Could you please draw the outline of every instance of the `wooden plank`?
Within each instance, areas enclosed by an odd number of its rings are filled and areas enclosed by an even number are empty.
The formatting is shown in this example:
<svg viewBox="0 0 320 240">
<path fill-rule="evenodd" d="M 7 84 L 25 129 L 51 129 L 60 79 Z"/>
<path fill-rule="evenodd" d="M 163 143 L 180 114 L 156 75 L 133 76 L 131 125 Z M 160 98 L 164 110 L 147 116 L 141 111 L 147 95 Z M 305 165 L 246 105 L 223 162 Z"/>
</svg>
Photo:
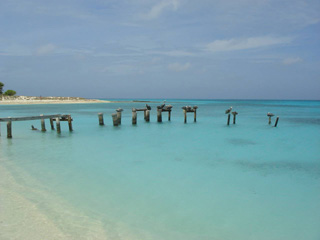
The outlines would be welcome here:
<svg viewBox="0 0 320 240">
<path fill-rule="evenodd" d="M 48 115 L 38 116 L 22 117 L 12 117 L 4 118 L 0 118 L 0 122 L 18 121 L 22 121 L 35 120 L 47 119 L 60 117 L 69 116 L 67 115 L 55 114 L 57 115 Z"/>
</svg>

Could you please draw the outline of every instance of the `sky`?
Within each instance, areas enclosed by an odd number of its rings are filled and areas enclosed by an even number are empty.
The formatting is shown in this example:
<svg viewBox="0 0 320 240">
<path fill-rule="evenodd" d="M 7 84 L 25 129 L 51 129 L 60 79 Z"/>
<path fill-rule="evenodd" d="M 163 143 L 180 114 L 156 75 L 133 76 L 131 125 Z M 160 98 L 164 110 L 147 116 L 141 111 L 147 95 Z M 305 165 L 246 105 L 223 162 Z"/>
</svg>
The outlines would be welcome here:
<svg viewBox="0 0 320 240">
<path fill-rule="evenodd" d="M 155 98 L 166 99 L 175 98 L 190 99 L 287 99 L 320 100 L 320 0 L 137 0 L 0 0 L 0 81 L 5 84 L 5 90 L 14 89 L 18 95 L 39 96 L 73 96 L 93 98 Z"/>
</svg>

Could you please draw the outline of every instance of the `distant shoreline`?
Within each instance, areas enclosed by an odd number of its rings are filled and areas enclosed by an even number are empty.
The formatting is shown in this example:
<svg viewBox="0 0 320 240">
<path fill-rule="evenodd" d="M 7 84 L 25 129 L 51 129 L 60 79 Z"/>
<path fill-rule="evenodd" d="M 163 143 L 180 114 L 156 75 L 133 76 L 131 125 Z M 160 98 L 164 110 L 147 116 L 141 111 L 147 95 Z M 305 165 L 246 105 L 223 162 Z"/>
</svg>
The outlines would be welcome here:
<svg viewBox="0 0 320 240">
<path fill-rule="evenodd" d="M 5 96 L 0 99 L 0 105 L 9 105 L 40 104 L 67 104 L 88 103 L 110 103 L 111 101 L 100 100 L 94 99 L 89 99 L 77 97 L 45 97 L 25 96 L 16 96 L 8 97 L 10 96 Z"/>
<path fill-rule="evenodd" d="M 0 96 L 0 105 L 19 105 L 40 104 L 74 104 L 95 103 L 117 103 L 128 102 L 126 103 L 133 102 L 141 102 L 145 103 L 154 102 L 152 101 L 141 101 L 137 100 L 119 101 L 115 100 L 115 101 L 104 100 L 94 99 L 90 99 L 78 97 L 54 97 L 22 96 L 4 96 L 1 98 Z"/>
</svg>

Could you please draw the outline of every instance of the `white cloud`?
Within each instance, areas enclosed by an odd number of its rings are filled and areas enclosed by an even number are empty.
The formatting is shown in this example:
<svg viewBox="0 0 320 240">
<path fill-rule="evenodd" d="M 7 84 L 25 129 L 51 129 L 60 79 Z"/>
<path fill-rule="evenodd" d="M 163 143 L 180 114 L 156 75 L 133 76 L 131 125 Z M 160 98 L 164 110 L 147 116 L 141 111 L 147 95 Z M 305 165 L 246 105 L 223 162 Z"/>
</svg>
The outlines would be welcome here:
<svg viewBox="0 0 320 240">
<path fill-rule="evenodd" d="M 294 57 L 296 58 L 288 58 L 284 59 L 282 63 L 285 65 L 291 65 L 302 61 L 302 59 L 298 57 Z"/>
<path fill-rule="evenodd" d="M 257 48 L 266 47 L 274 45 L 289 44 L 292 40 L 292 39 L 288 37 L 272 37 L 266 36 L 264 37 L 240 38 L 236 39 L 220 40 L 216 40 L 206 45 L 206 50 L 208 51 L 215 52 L 228 51 L 241 50 Z"/>
<path fill-rule="evenodd" d="M 56 48 L 56 46 L 52 44 L 47 44 L 42 46 L 41 46 L 36 49 L 36 55 L 46 55 L 52 53 Z"/>
<path fill-rule="evenodd" d="M 168 65 L 168 69 L 174 71 L 178 72 L 185 71 L 191 67 L 191 65 L 189 62 L 184 64 L 176 63 L 170 64 Z"/>
<path fill-rule="evenodd" d="M 157 18 L 161 15 L 164 10 L 169 9 L 173 10 L 177 10 L 178 7 L 180 3 L 180 0 L 162 0 L 162 1 L 152 7 L 150 11 L 146 14 L 145 13 L 144 18 L 149 19 L 153 19 Z"/>
</svg>

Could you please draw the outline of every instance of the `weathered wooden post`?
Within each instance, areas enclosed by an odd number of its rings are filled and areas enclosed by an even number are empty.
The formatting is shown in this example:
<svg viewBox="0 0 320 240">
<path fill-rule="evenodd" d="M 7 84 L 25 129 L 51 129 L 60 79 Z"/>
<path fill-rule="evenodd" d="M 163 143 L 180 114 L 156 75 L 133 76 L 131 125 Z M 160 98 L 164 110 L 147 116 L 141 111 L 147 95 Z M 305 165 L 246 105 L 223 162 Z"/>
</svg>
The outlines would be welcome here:
<svg viewBox="0 0 320 240">
<path fill-rule="evenodd" d="M 113 113 L 112 116 L 113 122 L 113 126 L 118 126 L 119 122 L 118 124 L 118 118 L 117 113 Z"/>
<path fill-rule="evenodd" d="M 135 125 L 137 124 L 137 113 L 136 108 L 133 108 L 132 111 L 132 124 Z"/>
<path fill-rule="evenodd" d="M 100 126 L 104 125 L 103 113 L 98 113 L 99 125 L 102 125 Z"/>
<path fill-rule="evenodd" d="M 236 124 L 236 115 L 238 114 L 235 110 L 233 113 L 232 111 L 233 117 L 233 124 Z"/>
<path fill-rule="evenodd" d="M 230 123 L 230 114 L 232 110 L 232 107 L 231 107 L 225 111 L 225 114 L 228 114 L 227 125 L 231 124 Z"/>
<path fill-rule="evenodd" d="M 45 132 L 46 130 L 45 125 L 45 121 L 42 117 L 41 122 L 41 131 Z M 43 114 L 39 115 L 42 116 L 43 116 Z"/>
<path fill-rule="evenodd" d="M 278 127 L 277 126 L 279 120 L 279 117 L 277 116 L 274 127 Z"/>
<path fill-rule="evenodd" d="M 184 119 L 184 123 L 187 123 L 187 111 L 185 107 L 183 107 Z"/>
<path fill-rule="evenodd" d="M 11 120 L 7 122 L 7 138 L 12 138 L 12 121 Z"/>
<path fill-rule="evenodd" d="M 272 113 L 268 112 L 267 115 L 269 118 L 268 124 L 270 125 L 271 123 L 271 118 L 275 115 Z"/>
<path fill-rule="evenodd" d="M 162 122 L 162 110 L 163 109 L 159 108 L 157 110 L 157 122 Z"/>
<path fill-rule="evenodd" d="M 56 123 L 57 133 L 61 133 L 60 119 L 60 117 L 57 117 L 56 119 Z"/>
<path fill-rule="evenodd" d="M 145 113 L 145 120 L 146 122 L 150 122 L 150 110 L 146 110 Z"/>
<path fill-rule="evenodd" d="M 70 133 L 72 130 L 73 132 L 72 121 L 71 115 L 68 115 L 68 125 Z"/>
<path fill-rule="evenodd" d="M 122 116 L 121 112 L 124 110 L 120 108 L 119 108 L 115 111 L 117 112 L 118 124 L 121 125 L 121 114 Z"/>
<path fill-rule="evenodd" d="M 196 122 L 196 111 L 198 107 L 196 106 L 193 107 L 194 113 L 194 122 Z"/>
<path fill-rule="evenodd" d="M 50 118 L 50 120 L 51 130 L 55 130 L 53 120 L 53 118 Z"/>
<path fill-rule="evenodd" d="M 168 113 L 168 121 L 171 121 L 171 110 L 169 110 Z"/>
</svg>

